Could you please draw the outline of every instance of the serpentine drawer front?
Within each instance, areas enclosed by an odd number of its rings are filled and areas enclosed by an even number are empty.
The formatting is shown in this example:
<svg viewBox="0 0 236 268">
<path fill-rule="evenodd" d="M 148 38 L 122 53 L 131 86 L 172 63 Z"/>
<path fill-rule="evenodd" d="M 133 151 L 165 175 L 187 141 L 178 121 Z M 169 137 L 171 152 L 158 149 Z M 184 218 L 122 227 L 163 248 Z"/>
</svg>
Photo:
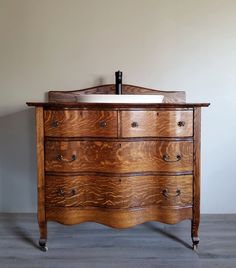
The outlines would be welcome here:
<svg viewBox="0 0 236 268">
<path fill-rule="evenodd" d="M 193 143 L 190 141 L 135 141 L 126 142 L 104 141 L 50 141 L 45 142 L 45 170 L 49 172 L 91 172 L 89 171 L 95 172 L 122 173 L 145 172 L 170 172 L 174 173 L 179 172 L 192 172 L 193 168 Z"/>
<path fill-rule="evenodd" d="M 42 250 L 46 250 L 47 230 L 47 221 L 54 221 L 67 225 L 90 221 L 101 223 L 116 228 L 128 228 L 149 221 L 157 221 L 169 224 L 174 224 L 184 220 L 192 220 L 191 233 L 194 249 L 199 244 L 198 231 L 200 215 L 200 122 L 201 108 L 210 104 L 191 104 L 185 103 L 185 92 L 165 92 L 127 85 L 123 85 L 123 94 L 160 94 L 164 96 L 164 103 L 157 104 L 105 103 L 82 103 L 74 101 L 79 94 L 114 94 L 115 85 L 107 85 L 88 89 L 68 92 L 50 91 L 49 96 L 50 102 L 42 103 L 28 103 L 36 108 L 36 116 L 38 179 L 38 217 L 40 233 L 40 246 Z"/>
<path fill-rule="evenodd" d="M 45 136 L 58 137 L 106 137 L 117 137 L 118 126 L 117 125 L 117 111 L 100 111 L 89 110 L 91 111 L 83 110 L 47 110 L 44 112 L 45 132 Z"/>
<path fill-rule="evenodd" d="M 74 207 L 87 208 L 94 207 L 116 209 L 141 208 L 144 207 L 153 206 L 162 207 L 168 209 L 168 207 L 192 207 L 192 175 L 180 176 L 133 176 L 115 177 L 93 176 L 89 175 L 83 176 L 74 176 L 70 177 L 61 175 L 57 176 L 48 175 L 46 178 L 46 202 L 47 206 L 62 207 Z"/>
<path fill-rule="evenodd" d="M 159 111 L 121 111 L 122 133 L 122 137 L 147 137 L 151 136 L 156 137 L 187 137 L 193 135 L 193 111 L 163 111 L 157 110 Z"/>
</svg>

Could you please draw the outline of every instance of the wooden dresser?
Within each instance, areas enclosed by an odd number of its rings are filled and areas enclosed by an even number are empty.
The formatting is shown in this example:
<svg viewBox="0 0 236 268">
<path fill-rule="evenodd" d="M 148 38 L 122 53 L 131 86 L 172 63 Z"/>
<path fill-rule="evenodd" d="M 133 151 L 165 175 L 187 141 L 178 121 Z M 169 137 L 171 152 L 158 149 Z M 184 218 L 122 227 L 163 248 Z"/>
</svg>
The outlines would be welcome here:
<svg viewBox="0 0 236 268">
<path fill-rule="evenodd" d="M 116 228 L 126 228 L 149 221 L 157 221 L 169 224 L 174 224 L 187 219 L 192 221 L 191 233 L 194 250 L 199 243 L 198 232 L 200 217 L 200 141 L 201 107 L 207 107 L 209 103 L 185 103 L 185 92 L 161 91 L 123 84 L 123 94 L 164 94 L 164 103 L 158 104 L 122 104 L 80 103 L 76 101 L 79 94 L 114 94 L 116 85 L 105 85 L 87 89 L 74 91 L 49 91 L 49 101 L 44 103 L 26 103 L 30 106 L 36 106 L 37 155 L 38 173 L 38 217 L 40 233 L 40 239 L 39 244 L 42 250 L 47 250 L 46 244 L 47 238 L 47 221 L 56 221 L 60 223 L 70 225 L 88 221 L 100 223 Z"/>
</svg>

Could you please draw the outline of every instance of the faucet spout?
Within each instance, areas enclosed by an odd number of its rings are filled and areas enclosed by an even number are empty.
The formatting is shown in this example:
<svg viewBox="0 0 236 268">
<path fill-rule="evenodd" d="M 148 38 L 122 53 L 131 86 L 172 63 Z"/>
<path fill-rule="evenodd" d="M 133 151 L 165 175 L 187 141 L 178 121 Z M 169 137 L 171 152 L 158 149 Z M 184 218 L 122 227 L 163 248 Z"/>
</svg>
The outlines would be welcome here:
<svg viewBox="0 0 236 268">
<path fill-rule="evenodd" d="M 116 93 L 117 95 L 121 95 L 122 93 L 122 72 L 120 71 L 116 71 L 118 72 L 115 72 L 116 81 L 115 90 L 116 88 Z"/>
</svg>

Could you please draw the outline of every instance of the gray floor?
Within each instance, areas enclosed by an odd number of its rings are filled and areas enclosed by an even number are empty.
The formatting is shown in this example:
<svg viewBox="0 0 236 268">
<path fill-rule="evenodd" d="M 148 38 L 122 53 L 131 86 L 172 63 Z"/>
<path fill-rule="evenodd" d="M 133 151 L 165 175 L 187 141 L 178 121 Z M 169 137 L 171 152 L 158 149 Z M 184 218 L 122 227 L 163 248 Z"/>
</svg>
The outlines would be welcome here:
<svg viewBox="0 0 236 268">
<path fill-rule="evenodd" d="M 21 268 L 48 267 L 53 268 L 68 267 L 72 268 L 85 267 L 107 267 L 111 268 L 116 267 L 161 267 L 165 268 L 178 267 L 189 267 L 193 268 L 198 267 L 236 267 L 236 215 L 203 215 L 201 224 L 200 235 L 200 246 L 197 254 L 190 249 L 191 242 L 190 237 L 190 222 L 186 221 L 173 226 L 152 222 L 143 224 L 130 229 L 120 230 L 112 229 L 98 224 L 90 223 L 85 223 L 75 226 L 66 227 L 56 223 L 49 223 L 48 229 L 49 233 L 48 241 L 49 251 L 46 253 L 42 252 L 37 248 L 38 232 L 37 220 L 35 214 L 0 214 L 0 268 Z"/>
</svg>

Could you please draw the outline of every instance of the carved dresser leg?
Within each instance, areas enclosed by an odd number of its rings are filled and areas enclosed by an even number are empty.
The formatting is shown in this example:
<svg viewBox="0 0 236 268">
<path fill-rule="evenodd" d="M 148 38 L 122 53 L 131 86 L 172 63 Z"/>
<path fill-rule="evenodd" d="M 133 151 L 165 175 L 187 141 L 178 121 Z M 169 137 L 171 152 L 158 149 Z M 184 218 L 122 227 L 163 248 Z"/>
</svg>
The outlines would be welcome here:
<svg viewBox="0 0 236 268">
<path fill-rule="evenodd" d="M 36 110 L 36 134 L 37 156 L 37 167 L 38 189 L 38 219 L 40 235 L 39 246 L 42 251 L 46 251 L 48 250 L 46 245 L 47 239 L 47 223 L 45 213 L 45 180 L 44 159 L 44 112 L 43 107 L 37 107 Z"/>
</svg>

